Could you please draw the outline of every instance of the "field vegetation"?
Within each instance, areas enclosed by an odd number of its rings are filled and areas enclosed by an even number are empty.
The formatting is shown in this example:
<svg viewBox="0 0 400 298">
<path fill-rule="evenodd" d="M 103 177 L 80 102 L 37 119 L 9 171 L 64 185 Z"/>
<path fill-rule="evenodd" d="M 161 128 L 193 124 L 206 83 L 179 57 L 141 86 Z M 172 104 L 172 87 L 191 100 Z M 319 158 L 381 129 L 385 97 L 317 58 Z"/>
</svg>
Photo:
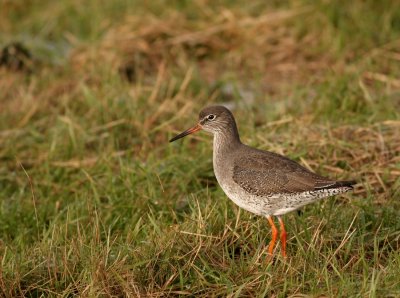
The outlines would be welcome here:
<svg viewBox="0 0 400 298">
<path fill-rule="evenodd" d="M 157 297 L 161 296 L 238 297 L 400 297 L 400 10 L 398 1 L 334 1 L 330 0 L 246 1 L 186 1 L 66 0 L 16 1 L 0 1 L 0 289 L 1 297 Z M 359 181 L 354 192 L 321 201 L 284 216 L 288 233 L 288 258 L 282 259 L 278 245 L 274 261 L 267 262 L 267 245 L 271 236 L 267 220 L 239 209 L 227 198 L 217 184 L 212 171 L 212 138 L 203 132 L 170 144 L 169 138 L 196 123 L 199 110 L 208 104 L 227 104 L 235 114 L 243 143 L 286 155 L 318 173 L 339 179 L 354 179 Z"/>
</svg>

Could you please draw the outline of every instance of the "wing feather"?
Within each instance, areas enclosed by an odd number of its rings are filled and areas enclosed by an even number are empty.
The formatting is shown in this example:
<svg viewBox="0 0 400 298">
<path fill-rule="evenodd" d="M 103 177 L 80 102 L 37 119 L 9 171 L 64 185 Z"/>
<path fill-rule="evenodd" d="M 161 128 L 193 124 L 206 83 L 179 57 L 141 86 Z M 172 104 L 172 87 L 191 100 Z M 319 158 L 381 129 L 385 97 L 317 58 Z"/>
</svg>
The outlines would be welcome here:
<svg viewBox="0 0 400 298">
<path fill-rule="evenodd" d="M 285 157 L 278 154 L 266 151 L 258 151 L 252 154 L 234 159 L 233 179 L 236 183 L 248 192 L 257 195 L 264 196 L 274 194 L 291 193 L 295 193 L 327 188 L 331 186 L 335 185 L 336 181 L 320 176 L 312 172 L 295 162 Z"/>
</svg>

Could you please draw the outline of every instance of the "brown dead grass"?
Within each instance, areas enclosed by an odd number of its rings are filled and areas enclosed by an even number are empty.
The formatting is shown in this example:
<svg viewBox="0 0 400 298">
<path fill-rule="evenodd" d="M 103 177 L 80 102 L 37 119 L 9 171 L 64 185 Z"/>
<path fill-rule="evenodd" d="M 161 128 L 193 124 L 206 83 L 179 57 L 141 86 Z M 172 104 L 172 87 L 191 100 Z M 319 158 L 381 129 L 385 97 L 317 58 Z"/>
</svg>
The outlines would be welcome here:
<svg viewBox="0 0 400 298">
<path fill-rule="evenodd" d="M 198 65 L 203 76 L 210 83 L 214 82 L 225 72 L 234 70 L 238 76 L 243 75 L 264 73 L 270 90 L 274 86 L 291 80 L 302 81 L 306 74 L 320 72 L 332 66 L 333 59 L 329 57 L 329 53 L 322 55 L 315 55 L 310 49 L 315 48 L 321 39 L 317 32 L 300 37 L 293 20 L 308 17 L 313 11 L 309 6 L 290 10 L 268 12 L 252 17 L 227 9 L 219 11 L 212 11 L 206 19 L 200 19 L 195 24 L 182 13 L 175 11 L 162 18 L 150 15 L 129 17 L 109 29 L 102 40 L 97 44 L 91 47 L 84 47 L 75 51 L 72 60 L 76 69 L 82 70 L 98 61 L 103 61 L 133 80 L 159 71 L 161 65 L 167 64 L 166 70 L 172 72 L 174 68 L 183 69 L 191 68 L 191 61 L 199 61 Z M 218 63 L 214 63 L 214 59 L 218 59 Z"/>
</svg>

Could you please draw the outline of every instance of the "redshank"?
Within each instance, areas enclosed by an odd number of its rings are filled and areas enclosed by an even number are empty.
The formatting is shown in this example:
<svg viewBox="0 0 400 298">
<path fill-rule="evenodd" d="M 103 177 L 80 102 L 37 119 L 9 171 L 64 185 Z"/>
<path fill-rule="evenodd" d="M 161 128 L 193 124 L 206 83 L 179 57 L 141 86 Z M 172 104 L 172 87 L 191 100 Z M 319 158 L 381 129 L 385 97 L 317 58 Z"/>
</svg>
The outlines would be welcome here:
<svg viewBox="0 0 400 298">
<path fill-rule="evenodd" d="M 277 216 L 280 227 L 280 237 L 282 248 L 282 255 L 286 257 L 286 239 L 287 235 L 282 217 L 282 215 L 325 197 L 332 196 L 352 190 L 356 181 L 336 181 L 316 174 L 295 162 L 281 155 L 272 152 L 259 150 L 248 146 L 241 142 L 233 114 L 226 108 L 222 106 L 209 106 L 200 111 L 198 124 L 169 140 L 172 142 L 202 129 L 213 134 L 213 166 L 216 179 L 227 196 L 240 207 L 255 214 L 266 217 L 271 227 L 272 237 L 267 251 L 272 255 L 278 235 L 278 231 L 271 216 Z"/>
</svg>

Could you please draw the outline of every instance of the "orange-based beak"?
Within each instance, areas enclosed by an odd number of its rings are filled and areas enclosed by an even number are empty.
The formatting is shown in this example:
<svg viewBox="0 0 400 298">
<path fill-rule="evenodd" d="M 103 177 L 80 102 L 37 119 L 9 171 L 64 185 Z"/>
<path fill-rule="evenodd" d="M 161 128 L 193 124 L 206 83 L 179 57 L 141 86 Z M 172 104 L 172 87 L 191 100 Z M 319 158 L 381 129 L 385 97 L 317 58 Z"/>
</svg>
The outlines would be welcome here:
<svg viewBox="0 0 400 298">
<path fill-rule="evenodd" d="M 198 123 L 197 125 L 189 129 L 188 129 L 181 133 L 169 140 L 169 142 L 172 142 L 179 139 L 184 137 L 188 135 L 198 131 L 202 129 L 200 125 Z"/>
</svg>

